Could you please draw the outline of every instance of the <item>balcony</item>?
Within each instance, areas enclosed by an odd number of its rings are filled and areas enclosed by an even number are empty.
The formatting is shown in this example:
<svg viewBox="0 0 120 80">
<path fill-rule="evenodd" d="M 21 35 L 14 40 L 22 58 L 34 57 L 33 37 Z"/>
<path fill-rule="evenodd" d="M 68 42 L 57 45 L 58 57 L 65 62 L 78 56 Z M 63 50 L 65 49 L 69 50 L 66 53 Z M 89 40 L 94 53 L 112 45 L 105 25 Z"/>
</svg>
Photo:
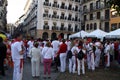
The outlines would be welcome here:
<svg viewBox="0 0 120 80">
<path fill-rule="evenodd" d="M 75 2 L 80 2 L 80 0 L 75 0 Z"/>
<path fill-rule="evenodd" d="M 60 19 L 65 19 L 65 17 L 64 16 L 60 16 Z"/>
<path fill-rule="evenodd" d="M 93 0 L 82 0 L 81 3 L 82 4 L 92 1 Z"/>
<path fill-rule="evenodd" d="M 59 8 L 59 4 L 53 4 L 52 7 Z"/>
<path fill-rule="evenodd" d="M 49 26 L 48 25 L 44 25 L 43 28 L 45 30 L 49 30 Z"/>
<path fill-rule="evenodd" d="M 51 6 L 51 3 L 47 2 L 46 3 L 45 1 L 43 5 L 47 6 Z"/>
<path fill-rule="evenodd" d="M 73 21 L 76 19 L 72 18 L 72 22 Z"/>
<path fill-rule="evenodd" d="M 60 30 L 66 31 L 68 29 L 65 27 L 61 27 Z"/>
<path fill-rule="evenodd" d="M 67 9 L 67 6 L 62 6 L 59 8 L 63 9 Z"/>
<path fill-rule="evenodd" d="M 52 26 L 52 30 L 59 30 L 57 28 L 59 27 L 55 26 Z"/>
<path fill-rule="evenodd" d="M 83 9 L 83 14 L 85 14 L 89 13 L 89 9 Z"/>
<path fill-rule="evenodd" d="M 71 21 L 73 19 L 70 17 L 68 17 L 68 20 Z"/>
<path fill-rule="evenodd" d="M 59 19 L 59 15 L 52 15 L 52 18 Z"/>
<path fill-rule="evenodd" d="M 46 12 L 45 14 L 44 12 L 43 17 L 49 17 L 49 16 Z"/>
<path fill-rule="evenodd" d="M 73 31 L 73 28 L 68 28 L 68 31 Z"/>
</svg>

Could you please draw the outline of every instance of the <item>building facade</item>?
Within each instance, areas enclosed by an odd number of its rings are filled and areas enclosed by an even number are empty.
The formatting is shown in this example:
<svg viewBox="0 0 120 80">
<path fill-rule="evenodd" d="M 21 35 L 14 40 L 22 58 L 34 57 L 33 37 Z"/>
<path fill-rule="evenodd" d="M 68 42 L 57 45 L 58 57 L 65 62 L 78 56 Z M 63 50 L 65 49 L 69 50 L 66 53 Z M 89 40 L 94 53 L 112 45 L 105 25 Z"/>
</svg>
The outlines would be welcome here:
<svg viewBox="0 0 120 80">
<path fill-rule="evenodd" d="M 110 22 L 110 30 L 112 31 L 117 29 L 120 28 L 120 16 L 115 9 L 111 9 Z"/>
<path fill-rule="evenodd" d="M 107 32 L 111 31 L 110 30 L 110 25 L 109 27 L 110 21 L 110 8 L 108 4 L 107 3 L 108 0 L 81 0 L 80 4 L 81 8 L 81 19 L 82 17 L 81 22 L 82 29 L 88 32 L 90 32 L 97 29 L 101 29 Z"/>
<path fill-rule="evenodd" d="M 24 26 L 26 27 L 24 27 L 28 34 L 29 32 L 30 36 L 35 36 L 37 38 L 50 39 L 54 39 L 59 36 L 60 37 L 64 38 L 68 38 L 71 33 L 72 35 L 72 33 L 80 31 L 81 27 L 79 26 L 81 26 L 80 19 L 80 0 L 33 0 L 31 4 L 27 13 L 26 12 L 26 17 L 24 21 Z"/>
<path fill-rule="evenodd" d="M 7 22 L 6 18 L 7 12 L 7 4 L 8 6 L 7 0 L 0 0 L 0 30 L 1 30 L 6 32 L 7 30 Z"/>
</svg>

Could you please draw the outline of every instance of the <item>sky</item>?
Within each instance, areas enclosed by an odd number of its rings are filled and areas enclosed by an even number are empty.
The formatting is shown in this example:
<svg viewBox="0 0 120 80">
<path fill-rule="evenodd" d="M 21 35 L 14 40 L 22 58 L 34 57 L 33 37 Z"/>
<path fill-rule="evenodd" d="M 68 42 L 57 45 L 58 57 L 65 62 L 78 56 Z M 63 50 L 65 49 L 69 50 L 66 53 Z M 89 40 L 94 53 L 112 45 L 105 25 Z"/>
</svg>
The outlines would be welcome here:
<svg viewBox="0 0 120 80">
<path fill-rule="evenodd" d="M 19 18 L 23 13 L 24 15 L 24 7 L 27 0 L 8 0 L 8 4 L 7 9 L 8 13 L 7 14 L 7 19 L 8 23 L 15 23 Z"/>
</svg>

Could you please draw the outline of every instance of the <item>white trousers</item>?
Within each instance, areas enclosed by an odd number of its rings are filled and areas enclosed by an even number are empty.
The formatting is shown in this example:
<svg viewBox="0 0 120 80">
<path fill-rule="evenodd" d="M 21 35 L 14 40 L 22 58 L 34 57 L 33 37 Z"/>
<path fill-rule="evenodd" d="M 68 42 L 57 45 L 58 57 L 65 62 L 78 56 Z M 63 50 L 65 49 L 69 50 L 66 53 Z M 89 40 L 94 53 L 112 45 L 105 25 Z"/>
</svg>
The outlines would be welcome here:
<svg viewBox="0 0 120 80">
<path fill-rule="evenodd" d="M 85 67 L 84 62 L 84 58 L 81 60 L 77 59 L 77 61 L 78 67 L 77 65 L 78 71 L 78 75 L 80 75 L 81 68 L 82 70 L 82 74 L 85 74 Z"/>
<path fill-rule="evenodd" d="M 110 54 L 108 53 L 106 54 L 107 58 L 106 67 L 110 67 Z"/>
<path fill-rule="evenodd" d="M 60 59 L 61 67 L 60 68 L 61 72 L 65 72 L 66 68 L 66 58 L 67 54 L 65 53 L 60 53 Z"/>
<path fill-rule="evenodd" d="M 95 70 L 95 66 L 94 57 L 94 53 L 90 51 L 87 55 L 87 59 L 88 69 L 90 69 Z"/>
<path fill-rule="evenodd" d="M 32 75 L 33 77 L 38 76 L 36 77 L 40 76 L 40 60 L 31 60 L 32 71 Z"/>
<path fill-rule="evenodd" d="M 69 73 L 75 73 L 76 67 L 76 57 L 74 56 L 73 55 L 71 59 L 69 59 Z"/>
<path fill-rule="evenodd" d="M 95 60 L 95 67 L 99 67 L 100 59 L 101 54 L 101 50 L 99 49 L 98 48 L 95 52 L 95 57 L 96 55 Z"/>
<path fill-rule="evenodd" d="M 14 69 L 13 76 L 13 80 L 22 80 L 23 71 L 23 67 L 20 67 L 20 63 L 21 63 L 20 59 L 17 59 L 13 61 L 14 63 Z"/>
</svg>

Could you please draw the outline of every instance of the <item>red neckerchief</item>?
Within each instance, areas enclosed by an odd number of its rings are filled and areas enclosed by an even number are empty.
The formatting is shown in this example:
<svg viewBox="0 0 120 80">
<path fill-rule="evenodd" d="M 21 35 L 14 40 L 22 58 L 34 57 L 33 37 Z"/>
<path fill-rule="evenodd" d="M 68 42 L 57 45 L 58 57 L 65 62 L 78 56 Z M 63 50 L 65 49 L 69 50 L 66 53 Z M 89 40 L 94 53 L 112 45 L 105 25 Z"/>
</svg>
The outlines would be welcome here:
<svg viewBox="0 0 120 80">
<path fill-rule="evenodd" d="M 82 46 L 78 46 L 79 49 L 82 49 Z"/>
<path fill-rule="evenodd" d="M 21 40 L 16 39 L 15 38 L 14 43 L 16 42 L 20 42 Z"/>
</svg>

